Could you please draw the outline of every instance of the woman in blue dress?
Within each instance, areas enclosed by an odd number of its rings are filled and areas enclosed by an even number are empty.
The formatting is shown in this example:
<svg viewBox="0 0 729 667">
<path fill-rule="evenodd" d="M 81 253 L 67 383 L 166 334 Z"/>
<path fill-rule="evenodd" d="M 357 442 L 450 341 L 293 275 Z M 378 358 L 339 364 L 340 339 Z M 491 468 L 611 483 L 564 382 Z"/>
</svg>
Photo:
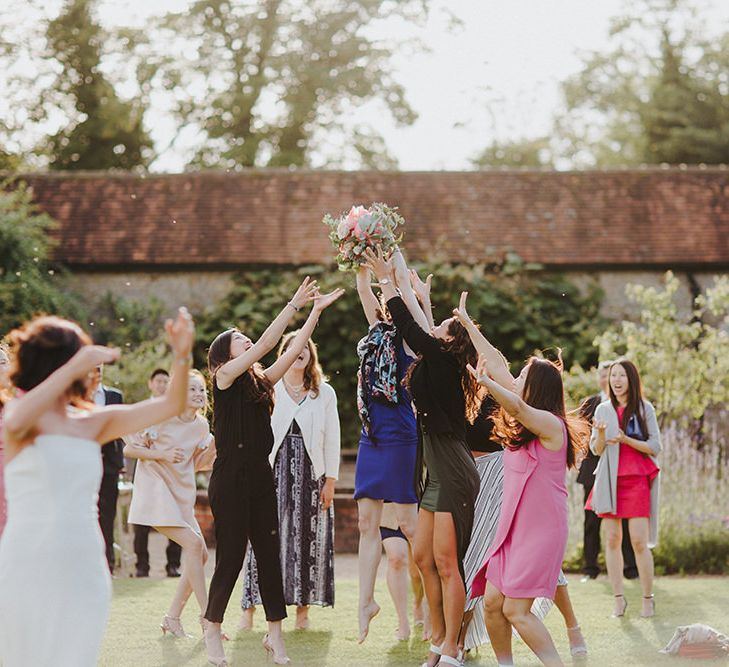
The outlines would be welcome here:
<svg viewBox="0 0 729 667">
<path fill-rule="evenodd" d="M 417 433 L 416 420 L 409 394 L 402 381 L 416 355 L 407 347 L 372 290 L 368 268 L 361 267 L 357 276 L 357 289 L 369 326 L 368 334 L 358 343 L 357 350 L 360 362 L 358 378 L 358 409 L 363 425 L 359 442 L 355 474 L 355 499 L 358 505 L 359 548 L 358 553 L 359 579 L 359 643 L 363 642 L 368 634 L 370 620 L 381 610 L 374 598 L 374 588 L 382 550 L 379 527 L 384 502 L 393 503 L 399 527 L 409 541 L 413 542 L 417 517 L 416 474 Z M 426 313 L 430 314 L 429 285 L 411 276 L 419 296 L 411 285 L 411 277 L 401 253 L 397 250 L 395 256 L 398 284 L 402 287 L 404 300 L 415 316 L 427 323 Z M 418 296 L 423 303 L 422 309 L 418 303 Z"/>
</svg>

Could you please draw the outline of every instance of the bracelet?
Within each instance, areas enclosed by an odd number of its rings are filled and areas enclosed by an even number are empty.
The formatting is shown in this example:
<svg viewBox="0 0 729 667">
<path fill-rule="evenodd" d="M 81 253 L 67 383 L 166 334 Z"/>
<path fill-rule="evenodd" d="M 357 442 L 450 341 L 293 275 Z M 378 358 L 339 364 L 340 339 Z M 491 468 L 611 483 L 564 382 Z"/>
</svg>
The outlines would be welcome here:
<svg viewBox="0 0 729 667">
<path fill-rule="evenodd" d="M 192 353 L 189 353 L 189 354 L 183 357 L 179 357 L 174 359 L 174 363 L 176 364 L 185 365 L 192 365 L 193 358 Z"/>
<path fill-rule="evenodd" d="M 299 312 L 301 309 L 295 305 L 291 302 L 291 301 L 287 303 L 287 305 L 292 307 L 296 312 Z"/>
</svg>

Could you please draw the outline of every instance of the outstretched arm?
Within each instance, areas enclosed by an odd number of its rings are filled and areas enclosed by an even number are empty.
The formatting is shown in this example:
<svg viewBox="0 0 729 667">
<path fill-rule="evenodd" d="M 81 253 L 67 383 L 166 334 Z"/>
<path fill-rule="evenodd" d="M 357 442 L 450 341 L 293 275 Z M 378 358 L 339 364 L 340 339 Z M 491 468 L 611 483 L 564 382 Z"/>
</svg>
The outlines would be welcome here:
<svg viewBox="0 0 729 667">
<path fill-rule="evenodd" d="M 251 348 L 244 353 L 222 365 L 215 374 L 215 381 L 219 389 L 224 390 L 231 386 L 235 380 L 248 370 L 251 366 L 262 358 L 276 346 L 292 318 L 307 302 L 313 298 L 317 288 L 316 281 L 311 279 L 307 276 L 301 284 L 292 298 Z"/>
<path fill-rule="evenodd" d="M 301 353 L 312 335 L 321 313 L 344 293 L 343 289 L 339 288 L 326 295 L 317 296 L 313 307 L 304 325 L 297 333 L 285 352 L 269 367 L 264 371 L 267 378 L 274 384 L 279 381 Z"/>
<path fill-rule="evenodd" d="M 537 409 L 529 405 L 519 396 L 496 381 L 491 375 L 487 360 L 484 355 L 480 355 L 477 370 L 469 364 L 467 368 L 480 384 L 486 387 L 495 400 L 510 414 L 530 431 L 535 434 L 546 449 L 557 451 L 563 446 L 563 429 L 561 420 L 555 415 L 549 411 Z"/>
<path fill-rule="evenodd" d="M 466 300 L 469 293 L 464 291 L 461 295 L 458 309 L 454 309 L 453 314 L 466 329 L 473 344 L 479 354 L 484 356 L 487 361 L 491 377 L 503 387 L 509 390 L 513 389 L 514 378 L 510 372 L 505 358 L 501 352 L 491 344 L 481 332 L 470 317 L 466 309 Z"/>
<path fill-rule="evenodd" d="M 173 351 L 173 370 L 169 387 L 163 396 L 132 404 L 107 406 L 92 413 L 91 419 L 99 422 L 99 431 L 96 436 L 97 441 L 105 443 L 131 433 L 135 433 L 155 424 L 160 423 L 180 414 L 186 408 L 189 374 L 192 358 L 192 347 L 194 339 L 194 327 L 192 319 L 186 309 L 180 308 L 175 322 L 168 320 L 165 325 L 168 341 Z"/>
<path fill-rule="evenodd" d="M 380 307 L 379 303 L 371 287 L 371 277 L 370 270 L 365 266 L 361 264 L 356 277 L 356 281 L 357 291 L 369 326 L 373 325 L 378 321 L 377 312 Z"/>
<path fill-rule="evenodd" d="M 58 400 L 65 395 L 73 383 L 86 377 L 95 367 L 105 363 L 111 363 L 119 359 L 119 350 L 101 346 L 89 345 L 83 347 L 65 364 L 52 373 L 42 382 L 19 398 L 10 401 L 4 411 L 3 421 L 6 437 L 6 443 L 10 446 L 21 445 L 31 437 L 39 418 L 53 407 Z"/>
<path fill-rule="evenodd" d="M 397 248 L 392 255 L 392 263 L 394 271 L 396 285 L 399 289 L 403 301 L 412 315 L 417 324 L 425 331 L 430 331 L 430 327 L 427 317 L 418 300 L 411 283 L 410 274 L 402 252 Z"/>
<path fill-rule="evenodd" d="M 420 303 L 422 309 L 426 317 L 429 328 L 434 327 L 434 323 L 431 300 L 431 283 L 433 274 L 429 274 L 423 282 L 414 268 L 409 270 L 411 284 Z"/>
</svg>

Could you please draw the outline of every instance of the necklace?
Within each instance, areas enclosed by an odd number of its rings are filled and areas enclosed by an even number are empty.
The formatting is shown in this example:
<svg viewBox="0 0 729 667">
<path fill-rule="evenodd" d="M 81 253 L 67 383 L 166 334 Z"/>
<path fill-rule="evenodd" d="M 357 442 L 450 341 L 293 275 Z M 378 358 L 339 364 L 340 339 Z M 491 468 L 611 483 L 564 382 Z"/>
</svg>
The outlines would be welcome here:
<svg viewBox="0 0 729 667">
<path fill-rule="evenodd" d="M 304 385 L 303 381 L 300 385 L 293 385 L 289 383 L 285 378 L 284 383 L 288 391 L 294 394 L 298 397 L 304 392 Z"/>
</svg>

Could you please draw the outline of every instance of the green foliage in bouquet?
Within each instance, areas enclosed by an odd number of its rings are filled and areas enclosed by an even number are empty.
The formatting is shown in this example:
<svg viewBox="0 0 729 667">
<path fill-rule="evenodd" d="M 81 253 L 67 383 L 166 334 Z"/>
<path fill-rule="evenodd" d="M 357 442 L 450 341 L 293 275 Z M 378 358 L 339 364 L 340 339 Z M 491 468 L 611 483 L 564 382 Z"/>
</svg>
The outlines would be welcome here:
<svg viewBox="0 0 729 667">
<path fill-rule="evenodd" d="M 335 218 L 328 214 L 324 215 L 323 222 L 330 230 L 329 237 L 337 252 L 335 259 L 340 271 L 356 271 L 362 263 L 364 253 L 367 248 L 381 247 L 385 255 L 389 256 L 402 240 L 402 233 L 398 234 L 398 228 L 404 224 L 404 218 L 397 213 L 397 209 L 382 203 L 374 203 L 368 208 L 361 206 L 353 206 L 348 213 Z"/>
</svg>

